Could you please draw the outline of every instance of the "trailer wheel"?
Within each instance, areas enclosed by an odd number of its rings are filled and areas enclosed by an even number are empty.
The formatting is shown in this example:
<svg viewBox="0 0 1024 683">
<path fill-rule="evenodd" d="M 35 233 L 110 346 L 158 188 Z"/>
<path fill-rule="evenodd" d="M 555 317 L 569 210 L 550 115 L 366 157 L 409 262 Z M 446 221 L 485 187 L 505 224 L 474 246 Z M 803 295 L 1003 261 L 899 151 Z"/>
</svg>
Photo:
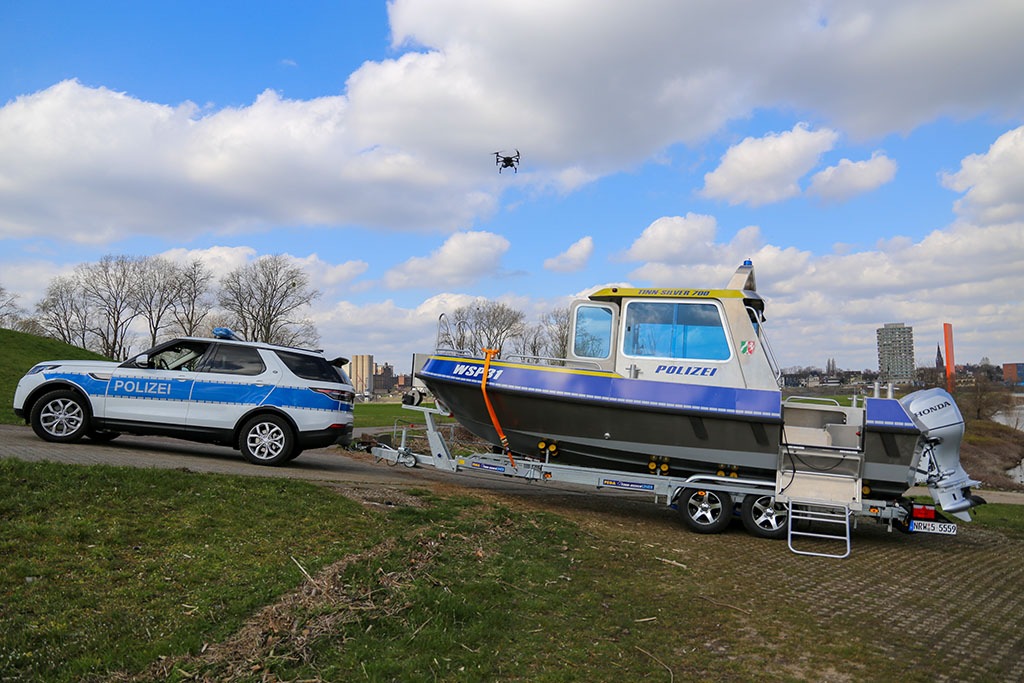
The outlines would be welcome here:
<svg viewBox="0 0 1024 683">
<path fill-rule="evenodd" d="M 746 530 L 753 536 L 769 539 L 781 539 L 786 537 L 788 529 L 788 508 L 784 505 L 776 504 L 773 496 L 767 495 L 746 495 L 741 506 L 741 520 Z"/>
<path fill-rule="evenodd" d="M 683 490 L 677 500 L 678 508 L 682 514 L 684 522 L 692 531 L 704 534 L 720 533 L 727 528 L 731 520 L 733 512 L 733 505 L 731 497 L 727 493 L 701 489 L 688 489 Z"/>
</svg>

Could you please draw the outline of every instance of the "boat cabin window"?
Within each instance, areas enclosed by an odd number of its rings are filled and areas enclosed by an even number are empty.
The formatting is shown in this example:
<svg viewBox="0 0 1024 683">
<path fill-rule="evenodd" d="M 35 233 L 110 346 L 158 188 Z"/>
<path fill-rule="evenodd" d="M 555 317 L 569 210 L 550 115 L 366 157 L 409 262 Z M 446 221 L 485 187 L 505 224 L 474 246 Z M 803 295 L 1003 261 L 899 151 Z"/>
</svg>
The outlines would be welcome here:
<svg viewBox="0 0 1024 683">
<path fill-rule="evenodd" d="M 624 354 L 631 356 L 703 360 L 727 360 L 731 354 L 719 309 L 715 304 L 697 302 L 691 303 L 634 301 L 627 304 L 625 316 Z"/>
<path fill-rule="evenodd" d="M 610 356 L 612 340 L 614 313 L 609 307 L 597 305 L 581 305 L 576 308 L 574 328 L 575 332 L 572 342 L 572 354 L 577 357 L 582 358 L 604 359 Z"/>
</svg>

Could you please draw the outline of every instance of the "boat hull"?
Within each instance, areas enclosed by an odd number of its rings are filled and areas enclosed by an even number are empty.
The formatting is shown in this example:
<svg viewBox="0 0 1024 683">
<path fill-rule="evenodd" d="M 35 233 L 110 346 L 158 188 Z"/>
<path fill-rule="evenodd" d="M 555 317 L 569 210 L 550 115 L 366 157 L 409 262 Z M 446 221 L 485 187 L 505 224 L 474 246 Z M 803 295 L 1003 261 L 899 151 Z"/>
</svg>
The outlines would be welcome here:
<svg viewBox="0 0 1024 683">
<path fill-rule="evenodd" d="M 622 378 L 614 374 L 501 363 L 492 366 L 486 389 L 498 422 L 514 454 L 536 457 L 552 456 L 565 463 L 596 467 L 611 467 L 634 471 L 649 471 L 651 462 L 668 465 L 670 474 L 738 467 L 746 474 L 772 475 L 777 465 L 781 423 L 780 396 L 773 392 L 725 389 L 717 387 L 690 387 Z M 501 442 L 488 412 L 481 386 L 482 360 L 431 358 L 418 376 L 468 431 L 495 445 Z M 542 452 L 539 446 L 543 441 L 545 449 L 553 443 L 557 450 Z"/>
<path fill-rule="evenodd" d="M 485 370 L 484 360 L 433 356 L 417 375 L 467 430 L 498 448 L 501 439 L 485 403 L 484 390 L 511 451 L 518 456 L 546 458 L 567 464 L 641 472 L 658 471 L 675 476 L 713 473 L 774 480 L 783 443 L 783 413 L 780 392 L 677 384 L 628 379 L 609 372 L 498 362 L 486 368 L 486 387 L 482 387 Z M 919 431 L 897 401 L 869 400 L 863 433 L 864 475 L 876 497 L 899 498 L 913 482 L 913 465 L 919 454 Z"/>
</svg>

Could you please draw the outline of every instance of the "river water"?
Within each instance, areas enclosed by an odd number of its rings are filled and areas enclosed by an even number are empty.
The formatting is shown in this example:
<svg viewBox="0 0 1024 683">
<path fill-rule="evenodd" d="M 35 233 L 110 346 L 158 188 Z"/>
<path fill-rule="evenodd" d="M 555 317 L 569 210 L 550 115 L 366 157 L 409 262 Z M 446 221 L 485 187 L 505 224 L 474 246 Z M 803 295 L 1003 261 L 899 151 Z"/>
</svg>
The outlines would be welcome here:
<svg viewBox="0 0 1024 683">
<path fill-rule="evenodd" d="M 1019 406 L 1013 409 L 999 413 L 993 416 L 993 420 L 997 422 L 1014 428 L 1020 430 L 1024 429 L 1024 406 Z"/>
<path fill-rule="evenodd" d="M 996 414 L 993 418 L 994 421 L 1014 428 L 1020 430 L 1024 430 L 1024 406 L 1017 406 L 1016 408 Z M 1024 459 L 1016 467 L 1008 469 L 1006 474 L 1019 483 L 1024 484 Z"/>
</svg>

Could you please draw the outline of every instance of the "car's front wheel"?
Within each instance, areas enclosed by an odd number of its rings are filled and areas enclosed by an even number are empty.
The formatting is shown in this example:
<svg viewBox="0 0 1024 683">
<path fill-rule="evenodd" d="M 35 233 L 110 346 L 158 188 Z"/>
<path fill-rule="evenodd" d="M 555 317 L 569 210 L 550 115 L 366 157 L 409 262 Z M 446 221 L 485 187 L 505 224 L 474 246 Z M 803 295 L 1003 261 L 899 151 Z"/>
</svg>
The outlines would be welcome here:
<svg viewBox="0 0 1024 683">
<path fill-rule="evenodd" d="M 239 446 L 243 455 L 249 462 L 260 465 L 278 465 L 288 461 L 297 444 L 293 430 L 286 420 L 276 415 L 267 414 L 255 417 L 244 424 L 239 437 Z"/>
<path fill-rule="evenodd" d="M 89 410 L 85 400 L 76 391 L 61 389 L 47 393 L 34 403 L 30 416 L 30 422 L 34 431 L 41 439 L 51 442 L 73 442 L 79 440 L 88 432 Z"/>
</svg>

